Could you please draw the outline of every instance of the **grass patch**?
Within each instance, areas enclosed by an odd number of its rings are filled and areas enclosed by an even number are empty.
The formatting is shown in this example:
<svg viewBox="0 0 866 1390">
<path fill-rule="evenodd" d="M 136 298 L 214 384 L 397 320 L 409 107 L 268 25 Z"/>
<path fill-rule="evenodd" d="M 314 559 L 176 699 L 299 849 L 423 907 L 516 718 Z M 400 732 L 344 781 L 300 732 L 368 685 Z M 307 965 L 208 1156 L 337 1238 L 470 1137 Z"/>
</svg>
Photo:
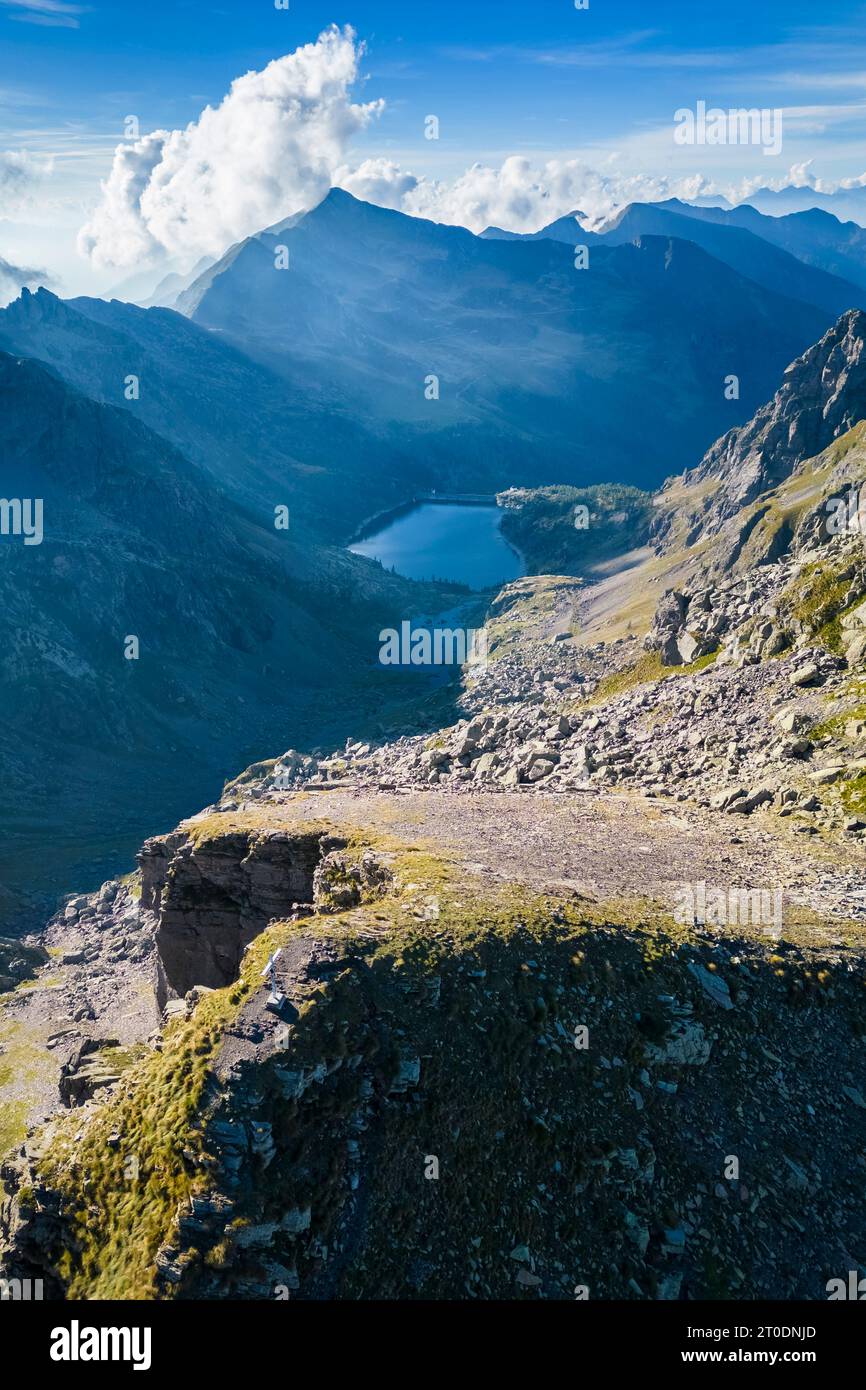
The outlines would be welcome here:
<svg viewBox="0 0 866 1390">
<path fill-rule="evenodd" d="M 62 977 L 57 975 L 41 977 L 29 980 L 24 980 L 16 986 L 16 993 L 20 993 L 39 989 L 55 987 L 62 983 Z"/>
<path fill-rule="evenodd" d="M 21 1144 L 27 1133 L 27 1117 L 33 1101 L 28 1098 L 35 1082 L 41 1081 L 43 1074 L 50 1073 L 55 1065 L 46 1051 L 24 1026 L 15 1022 L 8 1022 L 0 1030 L 0 1158 Z"/>
<path fill-rule="evenodd" d="M 816 738 L 828 737 L 833 738 L 845 738 L 845 725 L 850 721 L 861 721 L 866 723 L 866 704 L 859 703 L 840 711 L 815 725 L 811 731 L 811 737 Z"/>
<path fill-rule="evenodd" d="M 841 800 L 844 807 L 853 815 L 866 816 L 866 774 L 861 773 L 854 777 L 846 780 L 841 786 Z"/>
<path fill-rule="evenodd" d="M 26 1137 L 27 1129 L 27 1103 L 21 1099 L 16 1101 L 0 1102 L 0 1157 L 19 1147 Z"/>
<path fill-rule="evenodd" d="M 647 652 L 641 656 L 634 665 L 613 673 L 601 680 L 592 696 L 579 707 L 602 704 L 638 686 L 657 681 L 695 674 L 711 666 L 717 660 L 718 652 L 707 653 L 686 666 L 664 667 L 658 652 Z"/>
<path fill-rule="evenodd" d="M 843 654 L 842 631 L 842 619 L 863 601 L 861 597 L 846 606 L 845 601 L 851 587 L 851 576 L 841 577 L 817 561 L 805 567 L 786 593 L 792 618 L 799 623 L 804 631 L 828 650 L 838 655 Z"/>
<path fill-rule="evenodd" d="M 56 1122 L 39 1173 L 66 1200 L 70 1230 L 62 1248 L 54 1252 L 56 1270 L 71 1298 L 146 1299 L 154 1297 L 155 1254 L 170 1230 L 177 1207 L 202 1185 L 200 1111 L 208 1071 L 229 1020 L 235 1015 L 267 959 L 266 948 L 258 942 L 247 953 L 241 980 L 203 999 L 193 1018 L 167 1028 L 163 1051 L 139 1060 L 134 1049 L 112 1049 L 105 1056 L 125 1064 L 127 1083 L 124 1092 L 109 1100 L 82 1128 L 82 1117 L 74 1111 Z M 108 1142 L 113 1132 L 120 1136 L 120 1143 Z"/>
</svg>

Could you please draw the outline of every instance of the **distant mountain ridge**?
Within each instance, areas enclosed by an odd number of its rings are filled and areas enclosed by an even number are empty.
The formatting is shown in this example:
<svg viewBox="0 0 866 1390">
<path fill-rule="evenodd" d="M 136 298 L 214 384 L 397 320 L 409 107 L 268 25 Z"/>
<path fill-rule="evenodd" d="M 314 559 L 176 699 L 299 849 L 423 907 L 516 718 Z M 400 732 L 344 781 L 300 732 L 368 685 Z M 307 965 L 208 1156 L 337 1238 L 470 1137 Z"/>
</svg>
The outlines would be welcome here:
<svg viewBox="0 0 866 1390">
<path fill-rule="evenodd" d="M 820 192 L 807 185 L 797 186 L 791 185 L 778 190 L 766 187 L 755 190 L 741 201 L 770 216 L 777 216 L 819 208 L 833 214 L 843 220 L 852 220 L 866 227 L 866 184 L 856 184 L 848 188 L 841 187 L 832 192 Z"/>
<path fill-rule="evenodd" d="M 0 349 L 41 359 L 93 399 L 116 405 L 143 421 L 208 471 L 219 488 L 262 518 L 272 517 L 275 504 L 289 505 L 297 532 L 321 539 L 341 539 L 363 516 L 404 499 L 409 462 L 399 444 L 387 445 L 326 401 L 318 391 L 287 381 L 225 340 L 171 311 L 97 299 L 62 300 L 44 289 L 33 295 L 26 291 L 0 315 Z M 124 383 L 131 373 L 139 379 L 139 398 L 127 400 Z M 434 486 L 436 479 L 421 466 L 415 471 L 418 488 Z M 334 486 L 342 469 L 350 470 L 349 486 Z M 363 497 L 357 493 L 363 475 Z"/>
<path fill-rule="evenodd" d="M 678 200 L 670 200 L 653 206 L 696 220 L 715 223 L 726 228 L 742 228 L 779 247 L 806 264 L 843 278 L 862 289 L 866 288 L 866 230 L 854 221 L 841 221 L 832 213 L 819 208 L 777 215 L 767 215 L 746 204 L 729 210 L 693 206 Z"/>
<path fill-rule="evenodd" d="M 704 208 L 691 208 L 674 200 L 663 203 L 631 203 L 596 232 L 582 226 L 577 213 L 558 219 L 538 232 L 520 237 L 489 228 L 483 235 L 488 239 L 552 240 L 575 246 L 608 247 L 626 244 L 645 236 L 662 236 L 691 241 L 719 261 L 771 291 L 815 305 L 835 317 L 853 307 L 866 307 L 866 233 L 862 233 L 862 258 L 855 249 L 848 260 L 841 254 L 838 263 L 859 273 L 853 280 L 823 266 L 819 254 L 808 264 L 799 253 L 805 237 L 790 236 L 788 240 L 799 249 L 795 252 L 778 234 L 771 243 L 763 231 L 765 223 L 775 229 L 776 220 L 742 208 L 726 213 Z"/>
<path fill-rule="evenodd" d="M 335 188 L 318 207 L 234 247 L 178 298 L 178 309 L 290 380 L 315 380 L 324 393 L 375 426 L 415 431 L 413 442 L 436 467 L 446 456 L 461 472 L 478 474 L 479 461 L 494 456 L 512 484 L 544 476 L 572 481 L 659 482 L 679 459 L 685 467 L 734 416 L 743 420 L 767 397 L 785 364 L 819 336 L 849 299 L 837 286 L 822 307 L 754 285 L 686 239 L 644 236 L 623 245 L 599 245 L 589 273 L 575 269 L 573 251 L 548 239 L 499 241 L 366 204 Z M 744 395 L 737 403 L 723 399 L 726 373 L 740 374 Z M 711 361 L 694 336 L 697 321 L 713 350 Z"/>
</svg>

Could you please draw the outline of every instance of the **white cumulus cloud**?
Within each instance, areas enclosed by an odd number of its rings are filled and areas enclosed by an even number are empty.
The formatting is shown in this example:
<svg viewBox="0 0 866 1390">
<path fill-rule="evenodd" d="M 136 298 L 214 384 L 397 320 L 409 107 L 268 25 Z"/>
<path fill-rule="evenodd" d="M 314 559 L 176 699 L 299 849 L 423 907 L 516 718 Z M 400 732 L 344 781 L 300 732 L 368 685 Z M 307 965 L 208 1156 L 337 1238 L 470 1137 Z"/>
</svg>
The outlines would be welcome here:
<svg viewBox="0 0 866 1390">
<path fill-rule="evenodd" d="M 384 108 L 380 100 L 357 105 L 350 98 L 363 50 L 351 28 L 330 27 L 312 43 L 236 79 L 218 107 L 207 106 L 184 130 L 159 130 L 117 147 L 100 203 L 79 235 L 79 249 L 100 267 L 126 267 L 166 255 L 191 259 L 220 255 L 228 245 L 304 207 L 311 206 L 329 191 L 335 171 L 344 165 L 350 141 Z"/>
<path fill-rule="evenodd" d="M 723 194 L 733 202 L 742 201 L 761 184 L 832 191 L 834 186 L 816 177 L 808 161 L 793 166 L 785 175 L 726 184 L 694 171 L 655 173 L 647 159 L 634 161 L 634 151 L 611 151 L 596 166 L 570 153 L 544 159 L 511 154 L 497 166 L 477 162 L 448 180 L 405 168 L 388 158 L 372 157 L 355 166 L 349 159 L 352 141 L 384 108 L 383 101 L 352 102 L 364 49 L 351 28 L 332 26 L 307 45 L 235 80 L 219 105 L 206 107 L 184 130 L 158 130 L 118 146 L 97 207 L 77 237 L 79 249 L 99 268 L 125 268 L 165 261 L 182 270 L 203 256 L 218 258 L 231 244 L 321 200 L 333 185 L 341 186 L 360 199 L 477 232 L 492 224 L 518 232 L 534 232 L 557 218 L 579 210 L 594 226 L 631 202 Z M 0 157 L 0 197 L 25 171 Z M 865 177 L 841 184 L 856 189 Z"/>
<path fill-rule="evenodd" d="M 335 172 L 334 182 L 360 200 L 399 210 L 406 210 L 405 203 L 422 182 L 417 176 L 390 160 L 383 158 L 370 158 L 354 169 L 343 166 Z"/>
<path fill-rule="evenodd" d="M 52 165 L 49 159 L 38 160 L 25 151 L 0 151 L 0 218 L 11 218 L 27 210 L 31 205 L 34 195 L 45 178 L 51 173 Z"/>
<path fill-rule="evenodd" d="M 478 233 L 491 224 L 519 232 L 532 232 L 562 216 L 579 210 L 594 222 L 633 201 L 653 201 L 674 196 L 695 197 L 712 189 L 701 174 L 676 179 L 595 169 L 579 159 L 559 158 L 535 164 L 524 156 L 510 156 L 497 167 L 475 163 L 450 183 L 414 175 L 388 160 L 367 160 L 354 171 L 338 170 L 335 180 L 355 196 L 432 220 L 464 226 Z"/>
<path fill-rule="evenodd" d="M 612 158 L 600 169 L 576 158 L 562 157 L 535 163 L 524 156 L 507 157 L 498 167 L 476 163 L 449 182 L 411 173 L 389 159 L 368 159 L 356 169 L 343 168 L 336 171 L 335 181 L 359 198 L 435 221 L 464 226 L 477 233 L 492 225 L 516 232 L 533 232 L 570 213 L 581 212 L 588 226 L 596 226 L 632 202 L 653 202 L 671 198 L 689 200 L 709 195 L 724 197 L 734 204 L 744 201 L 760 187 L 780 188 L 795 187 L 830 193 L 842 189 L 855 189 L 866 185 L 866 175 L 833 183 L 815 176 L 809 162 L 793 165 L 787 172 L 775 178 L 760 177 L 733 182 L 717 181 L 697 172 L 677 176 L 619 169 Z"/>
</svg>

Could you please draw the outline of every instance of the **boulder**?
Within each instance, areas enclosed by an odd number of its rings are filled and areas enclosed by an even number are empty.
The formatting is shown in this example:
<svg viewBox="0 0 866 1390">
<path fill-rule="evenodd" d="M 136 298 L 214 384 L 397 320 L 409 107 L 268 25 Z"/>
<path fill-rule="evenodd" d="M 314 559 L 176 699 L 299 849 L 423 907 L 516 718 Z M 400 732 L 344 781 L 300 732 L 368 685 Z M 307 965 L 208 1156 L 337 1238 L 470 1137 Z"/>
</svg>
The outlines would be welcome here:
<svg viewBox="0 0 866 1390">
<path fill-rule="evenodd" d="M 866 656 L 866 600 L 850 613 L 844 616 L 841 621 L 842 635 L 842 641 L 845 651 L 846 657 L 850 664 L 856 664 L 862 662 Z"/>
<path fill-rule="evenodd" d="M 680 591 L 668 590 L 658 604 L 651 628 L 644 642 L 645 649 L 658 651 L 664 665 L 679 665 L 684 663 L 678 645 L 678 638 L 684 626 L 688 603 L 686 598 Z"/>
<path fill-rule="evenodd" d="M 689 631 L 685 630 L 676 639 L 677 652 L 682 664 L 688 664 L 704 653 L 704 642 Z"/>
<path fill-rule="evenodd" d="M 824 678 L 817 664 L 813 662 L 808 662 L 791 673 L 789 678 L 792 685 L 799 688 L 806 687 L 822 683 Z"/>
</svg>

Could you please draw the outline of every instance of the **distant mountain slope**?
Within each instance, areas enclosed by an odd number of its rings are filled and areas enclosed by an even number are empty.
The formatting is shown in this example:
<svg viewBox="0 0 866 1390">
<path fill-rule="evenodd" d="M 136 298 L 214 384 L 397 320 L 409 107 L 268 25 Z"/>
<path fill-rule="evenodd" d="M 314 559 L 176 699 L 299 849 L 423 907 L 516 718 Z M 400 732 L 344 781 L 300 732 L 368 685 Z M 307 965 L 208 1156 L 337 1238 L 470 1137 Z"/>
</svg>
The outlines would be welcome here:
<svg viewBox="0 0 866 1390">
<path fill-rule="evenodd" d="M 720 437 L 696 467 L 670 481 L 658 496 L 662 506 L 658 527 L 663 535 L 674 522 L 688 533 L 690 542 L 718 531 L 726 522 L 763 493 L 787 480 L 801 460 L 812 459 L 866 418 L 866 312 L 854 311 L 844 315 L 817 343 L 788 367 L 781 387 L 750 421 Z M 666 516 L 665 508 L 669 499 L 676 504 Z"/>
<path fill-rule="evenodd" d="M 288 504 L 297 534 L 341 539 L 365 517 L 405 498 L 407 487 L 434 487 L 438 480 L 421 459 L 412 466 L 404 449 L 372 436 L 328 401 L 312 379 L 296 384 L 243 354 L 232 344 L 171 311 L 87 298 L 63 301 L 43 289 L 33 296 L 27 292 L 0 314 L 0 348 L 34 357 L 50 364 L 77 388 L 95 399 L 119 406 L 154 429 L 209 472 L 219 488 L 251 509 L 260 520 L 271 520 L 275 504 Z M 124 383 L 131 373 L 140 381 L 138 399 L 127 400 Z"/>
<path fill-rule="evenodd" d="M 866 290 L 866 230 L 854 221 L 842 222 L 831 213 L 819 208 L 777 216 L 765 215 L 747 204 L 728 210 L 695 206 L 673 199 L 655 206 L 682 216 L 705 222 L 712 222 L 729 229 L 742 228 L 783 249 L 807 264 L 841 277 Z"/>
<path fill-rule="evenodd" d="M 327 728 L 357 728 L 358 711 L 375 723 L 402 689 L 377 662 L 379 628 L 416 611 L 435 611 L 438 590 L 389 577 L 371 562 L 256 523 L 214 487 L 207 475 L 126 411 L 92 402 L 37 362 L 0 354 L 0 439 L 4 497 L 43 500 L 43 543 L 25 546 L 22 535 L 0 535 L 0 847 L 0 914 L 18 888 L 93 882 L 99 858 L 130 851 L 143 827 L 163 822 L 216 793 L 228 771 L 255 758 L 262 747 L 317 742 Z M 130 637 L 139 641 L 138 659 L 128 659 Z"/>
<path fill-rule="evenodd" d="M 514 494 L 508 528 L 529 555 L 556 552 L 566 573 L 596 577 L 580 613 L 584 642 L 625 642 L 650 628 L 646 643 L 671 666 L 716 651 L 720 643 L 730 650 L 725 658 L 741 666 L 816 641 L 856 667 L 866 651 L 866 557 L 862 529 L 852 512 L 866 485 L 866 312 L 850 311 L 788 369 L 778 390 L 748 421 L 717 440 L 698 466 L 670 479 L 654 497 L 610 498 L 626 514 L 618 532 L 602 513 L 598 537 L 574 529 L 575 491 L 564 487 Z M 619 563 L 593 569 L 593 547 L 608 544 Z"/>
<path fill-rule="evenodd" d="M 501 242 L 359 202 L 335 189 L 317 209 L 241 243 L 180 297 L 177 307 L 291 380 L 315 380 L 328 395 L 368 421 L 409 430 L 431 464 L 445 458 L 476 479 L 482 462 L 515 484 L 535 480 L 657 482 L 674 467 L 687 466 L 731 420 L 743 421 L 771 391 L 783 366 L 825 330 L 832 314 L 787 296 L 767 292 L 687 241 L 645 236 L 636 244 L 597 247 L 590 272 L 576 270 L 571 249 L 551 241 Z M 740 401 L 724 400 L 724 377 L 733 372 L 742 380 Z M 425 382 L 439 378 L 439 400 L 425 398 Z M 276 269 L 281 247 L 287 248 L 289 270 Z"/>
<path fill-rule="evenodd" d="M 179 294 L 190 286 L 195 280 L 201 276 L 212 262 L 210 257 L 201 257 L 192 269 L 185 273 L 173 271 L 165 275 L 150 294 L 136 301 L 142 307 L 158 307 L 173 308 Z"/>
<path fill-rule="evenodd" d="M 778 216 L 819 208 L 845 220 L 850 219 L 866 227 L 866 186 L 859 185 L 848 188 L 840 188 L 831 193 L 820 192 L 807 186 L 789 186 L 778 190 L 765 187 L 752 192 L 745 201 L 761 212 L 771 216 Z"/>
<path fill-rule="evenodd" d="M 852 283 L 826 268 L 817 260 L 805 264 L 806 259 L 776 237 L 774 245 L 759 229 L 764 222 L 775 226 L 775 220 L 742 208 L 729 213 L 703 208 L 691 208 L 674 200 L 659 204 L 635 203 L 630 205 L 596 233 L 585 229 L 575 215 L 561 218 L 523 240 L 553 239 L 570 245 L 583 244 L 594 247 L 622 245 L 645 236 L 673 237 L 692 241 L 714 258 L 771 291 L 817 306 L 836 317 L 851 307 L 866 307 L 866 256 L 859 266 L 860 279 Z M 484 235 L 491 238 L 505 235 L 491 228 Z M 804 233 L 797 242 L 808 243 L 808 234 Z M 866 247 L 866 233 L 860 233 Z"/>
</svg>

